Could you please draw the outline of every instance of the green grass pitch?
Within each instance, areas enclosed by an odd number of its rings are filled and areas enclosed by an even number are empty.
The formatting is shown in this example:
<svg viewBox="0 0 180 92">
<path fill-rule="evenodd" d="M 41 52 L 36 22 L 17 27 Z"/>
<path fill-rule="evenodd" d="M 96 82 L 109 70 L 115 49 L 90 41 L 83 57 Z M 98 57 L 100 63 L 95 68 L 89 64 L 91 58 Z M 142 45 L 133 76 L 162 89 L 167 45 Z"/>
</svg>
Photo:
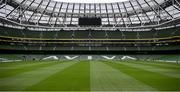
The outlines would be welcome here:
<svg viewBox="0 0 180 92">
<path fill-rule="evenodd" d="M 32 61 L 26 62 L 18 62 L 0 63 L 0 91 L 103 91 L 101 92 L 108 91 L 165 91 L 180 91 L 180 65 L 173 63 L 152 62 L 148 62 L 122 61 L 90 61 L 82 60 L 80 61 L 56 61 L 36 62 Z"/>
</svg>

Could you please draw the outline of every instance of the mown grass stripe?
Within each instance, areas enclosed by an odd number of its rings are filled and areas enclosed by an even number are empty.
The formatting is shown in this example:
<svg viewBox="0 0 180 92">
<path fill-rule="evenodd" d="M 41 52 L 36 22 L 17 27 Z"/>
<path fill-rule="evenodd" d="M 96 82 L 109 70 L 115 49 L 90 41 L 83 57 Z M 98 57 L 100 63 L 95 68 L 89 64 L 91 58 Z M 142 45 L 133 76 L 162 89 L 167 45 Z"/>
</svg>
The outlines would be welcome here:
<svg viewBox="0 0 180 92">
<path fill-rule="evenodd" d="M 146 65 L 159 67 L 169 69 L 174 69 L 178 71 L 180 71 L 180 64 L 172 64 L 174 65 L 170 64 L 172 63 L 166 64 L 155 62 L 143 61 L 144 62 L 140 61 L 133 61 L 133 63 L 141 64 Z M 130 62 L 131 62 L 131 61 L 130 60 Z"/>
<path fill-rule="evenodd" d="M 157 65 L 167 66 L 172 67 L 179 68 L 180 67 L 180 63 L 171 62 L 161 61 L 156 61 L 152 62 L 153 61 L 149 62 L 152 63 L 153 65 L 153 63 Z"/>
<path fill-rule="evenodd" d="M 13 62 L 0 62 L 0 67 L 10 67 L 17 66 L 21 66 L 29 64 L 37 63 L 39 61 L 15 61 Z"/>
<path fill-rule="evenodd" d="M 122 73 L 122 72 L 117 70 L 110 66 L 106 64 L 105 64 L 102 62 L 94 61 L 96 62 L 90 62 L 91 76 L 90 74 L 91 78 L 91 91 L 138 91 L 136 90 L 141 91 L 154 90 L 156 90 L 151 87 L 140 82 L 126 74 Z"/>
<path fill-rule="evenodd" d="M 40 62 L 34 62 L 34 63 L 22 66 L 14 68 L 10 69 L 12 68 L 8 69 L 1 69 L 0 72 L 1 76 L 0 74 L 0 78 L 4 78 L 9 77 L 22 73 L 34 70 L 44 67 L 52 65 L 55 65 L 57 63 L 53 62 L 44 62 L 38 63 Z"/>
<path fill-rule="evenodd" d="M 6 71 L 14 69 L 19 68 L 27 67 L 35 64 L 36 66 L 36 63 L 31 63 L 17 64 L 17 65 L 13 63 L 12 65 L 8 64 L 9 65 L 4 64 L 6 65 L 2 64 L 4 65 L 0 64 L 1 65 L 0 68 L 0 73 L 2 71 Z M 36 62 L 39 63 L 43 63 L 41 62 Z"/>
<path fill-rule="evenodd" d="M 11 70 L 15 69 L 28 67 L 31 66 L 41 64 L 50 63 L 52 62 L 35 62 L 27 61 L 28 63 L 21 64 L 19 65 L 20 64 L 15 65 L 17 64 L 7 65 L 0 66 L 0 71 L 4 71 Z M 1 65 L 1 64 L 0 63 L 0 65 Z"/>
<path fill-rule="evenodd" d="M 177 69 L 171 69 L 159 66 L 150 65 L 148 64 L 144 64 L 136 62 L 127 62 L 129 66 L 130 65 L 135 66 L 137 68 L 143 69 L 148 71 L 157 73 L 167 76 L 171 77 L 180 78 L 180 71 Z M 126 64 L 125 62 L 124 64 Z"/>
<path fill-rule="evenodd" d="M 162 75 L 158 73 L 148 71 L 144 69 L 139 68 L 135 66 L 128 64 L 130 63 L 123 62 L 117 63 L 111 62 L 107 62 L 107 64 L 113 67 L 126 74 L 131 76 L 140 81 L 143 82 L 148 85 L 153 87 L 154 88 L 158 89 L 156 90 L 165 91 L 179 91 L 180 89 L 179 84 L 180 86 L 180 80 L 179 78 L 175 78 L 167 76 Z"/>
<path fill-rule="evenodd" d="M 0 65 L 0 73 L 9 73 L 15 70 L 17 70 L 23 68 L 30 67 L 34 65 L 42 64 L 46 64 L 45 63 L 45 62 L 33 62 L 29 61 L 27 62 L 21 62 L 22 64 L 15 62 L 11 62 L 8 64 L 0 63 L 1 67 Z M 6 76 L 2 74 L 1 76 L 0 74 L 0 78 L 2 78 Z M 47 62 L 46 63 L 50 63 L 51 62 Z M 11 66 L 11 64 L 12 64 L 12 65 Z M 17 65 L 16 66 L 16 64 L 17 64 Z"/>
<path fill-rule="evenodd" d="M 34 91 L 32 90 L 41 91 L 89 91 L 90 89 L 90 77 L 89 72 L 90 74 L 89 66 L 89 62 L 83 61 L 81 61 L 70 67 L 69 67 L 62 71 L 60 71 L 56 73 L 51 76 L 50 76 L 46 79 L 33 86 L 26 89 L 27 90 Z"/>
<path fill-rule="evenodd" d="M 35 69 L 35 70 L 22 73 L 15 76 L 10 77 L 6 78 L 0 79 L 0 90 L 3 91 L 1 90 L 14 91 L 18 91 L 26 89 L 26 88 L 36 84 L 42 81 L 55 73 L 56 73 L 63 70 L 64 69 L 71 66 L 72 65 L 76 63 L 77 62 L 67 62 L 63 63 L 57 62 L 53 62 L 55 63 L 54 65 L 50 65 L 42 68 Z"/>
</svg>

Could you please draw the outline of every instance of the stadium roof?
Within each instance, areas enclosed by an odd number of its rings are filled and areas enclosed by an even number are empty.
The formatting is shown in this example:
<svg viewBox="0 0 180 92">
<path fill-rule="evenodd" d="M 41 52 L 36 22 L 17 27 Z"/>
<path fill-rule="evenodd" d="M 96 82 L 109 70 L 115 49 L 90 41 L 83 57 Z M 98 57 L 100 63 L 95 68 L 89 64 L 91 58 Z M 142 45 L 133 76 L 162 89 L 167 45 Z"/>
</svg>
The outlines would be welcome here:
<svg viewBox="0 0 180 92">
<path fill-rule="evenodd" d="M 180 4 L 179 0 L 131 0 L 123 2 L 114 2 L 111 0 L 112 2 L 113 3 L 102 3 L 104 2 L 98 3 L 73 3 L 63 2 L 51 0 L 1 0 L 0 5 L 0 21 L 6 21 L 0 24 L 8 23 L 6 22 L 9 21 L 19 25 L 37 27 L 59 28 L 69 27 L 78 27 L 78 18 L 83 17 L 100 17 L 102 20 L 102 24 L 101 28 L 107 27 L 120 28 L 128 28 L 151 27 L 168 24 L 175 25 L 172 23 L 174 23 L 178 24 L 180 17 Z"/>
<path fill-rule="evenodd" d="M 127 0 L 55 0 L 53 1 L 63 2 L 76 3 L 107 3 L 120 2 L 129 1 Z"/>
</svg>

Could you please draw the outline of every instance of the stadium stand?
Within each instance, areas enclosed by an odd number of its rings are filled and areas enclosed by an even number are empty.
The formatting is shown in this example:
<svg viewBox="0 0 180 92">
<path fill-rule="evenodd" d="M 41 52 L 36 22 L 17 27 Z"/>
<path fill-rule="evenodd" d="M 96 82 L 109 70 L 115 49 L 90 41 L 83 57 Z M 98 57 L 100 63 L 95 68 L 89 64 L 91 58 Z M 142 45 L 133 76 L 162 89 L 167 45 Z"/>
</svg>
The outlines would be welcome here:
<svg viewBox="0 0 180 92">
<path fill-rule="evenodd" d="M 178 0 L 154 0 L 150 1 L 142 0 L 135 0 L 123 3 L 119 2 L 115 3 L 99 4 L 93 4 L 89 5 L 85 3 L 82 3 L 83 6 L 92 7 L 96 6 L 98 7 L 100 6 L 105 8 L 97 9 L 90 9 L 91 12 L 88 13 L 80 11 L 90 11 L 86 8 L 78 8 L 79 4 L 77 3 L 71 3 L 75 7 L 67 6 L 67 10 L 63 12 L 60 10 L 65 8 L 55 6 L 53 7 L 48 5 L 46 0 L 47 5 L 37 3 L 38 6 L 34 6 L 34 1 L 29 5 L 23 0 L 19 1 L 15 0 L 8 0 L 2 2 L 2 6 L 0 9 L 0 49 L 5 50 L 18 50 L 29 51 L 33 50 L 42 51 L 152 51 L 175 50 L 179 50 L 180 44 L 180 29 L 179 25 L 180 21 L 180 9 Z M 99 24 L 93 23 L 79 24 L 80 17 L 82 19 L 95 19 Z M 57 3 L 61 5 L 68 5 L 62 2 L 48 1 L 52 4 Z M 53 8 L 54 12 L 53 10 L 50 14 L 49 9 Z M 16 11 L 21 11 L 21 13 L 17 13 Z M 78 14 L 72 11 L 78 11 Z M 46 8 L 42 7 L 46 6 Z M 44 10 L 44 12 L 40 11 Z M 55 10 L 57 9 L 60 11 Z M 7 13 L 3 12 L 6 11 Z"/>
</svg>

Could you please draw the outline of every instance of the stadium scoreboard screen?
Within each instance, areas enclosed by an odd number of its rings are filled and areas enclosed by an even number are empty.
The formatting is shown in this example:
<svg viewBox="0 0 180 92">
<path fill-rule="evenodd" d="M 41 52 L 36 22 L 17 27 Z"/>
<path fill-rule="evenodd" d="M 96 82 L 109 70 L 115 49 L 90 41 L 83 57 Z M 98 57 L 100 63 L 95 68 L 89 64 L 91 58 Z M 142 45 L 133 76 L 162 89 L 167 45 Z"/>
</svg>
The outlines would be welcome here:
<svg viewBox="0 0 180 92">
<path fill-rule="evenodd" d="M 81 17 L 80 19 L 79 17 L 78 24 L 78 25 L 83 26 L 98 26 L 102 25 L 101 18 L 97 17 Z"/>
</svg>

